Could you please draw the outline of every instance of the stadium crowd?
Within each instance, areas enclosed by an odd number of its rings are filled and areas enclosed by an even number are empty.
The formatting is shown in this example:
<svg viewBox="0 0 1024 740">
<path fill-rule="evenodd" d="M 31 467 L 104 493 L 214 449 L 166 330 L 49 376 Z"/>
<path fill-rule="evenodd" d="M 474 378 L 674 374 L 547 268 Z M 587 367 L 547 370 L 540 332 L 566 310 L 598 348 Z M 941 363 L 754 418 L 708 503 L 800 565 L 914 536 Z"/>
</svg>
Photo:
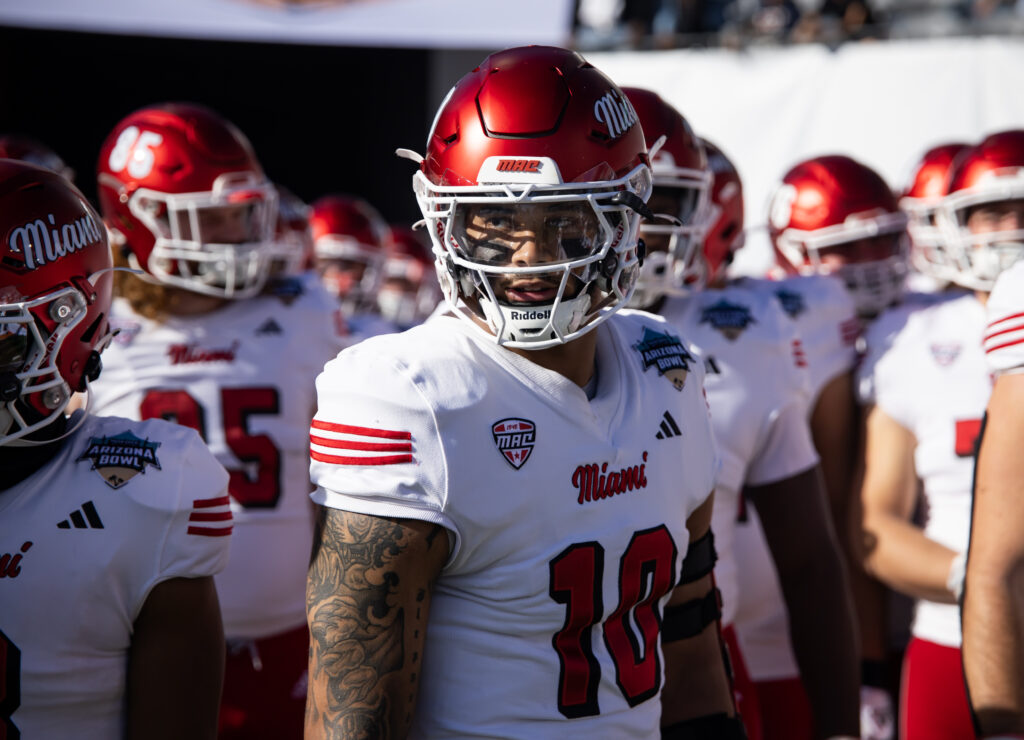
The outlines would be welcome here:
<svg viewBox="0 0 1024 740">
<path fill-rule="evenodd" d="M 995 131 L 968 142 L 922 142 L 909 182 L 892 183 L 840 151 L 792 163 L 763 214 L 744 213 L 742 167 L 654 90 L 619 86 L 571 50 L 524 46 L 495 53 L 461 79 L 441 105 L 421 153 L 405 150 L 422 221 L 390 225 L 360 193 L 327 193 L 307 204 L 267 176 L 243 131 L 201 104 L 158 102 L 127 114 L 97 146 L 97 173 L 72 173 L 46 144 L 18 132 L 0 138 L 0 738 L 252 738 L 533 737 L 935 740 L 1024 737 L 1020 493 L 1021 373 L 1024 356 L 1024 130 Z M 624 3 L 621 18 L 650 36 L 659 13 L 670 12 L 677 32 L 722 31 L 738 3 Z M 729 269 L 750 228 L 767 228 L 776 258 L 769 275 L 740 277 Z M 776 4 L 786 33 L 796 34 L 799 15 L 793 2 Z M 73 181 L 95 175 L 99 202 L 90 204 Z M 826 3 L 845 23 L 853 4 Z"/>
</svg>

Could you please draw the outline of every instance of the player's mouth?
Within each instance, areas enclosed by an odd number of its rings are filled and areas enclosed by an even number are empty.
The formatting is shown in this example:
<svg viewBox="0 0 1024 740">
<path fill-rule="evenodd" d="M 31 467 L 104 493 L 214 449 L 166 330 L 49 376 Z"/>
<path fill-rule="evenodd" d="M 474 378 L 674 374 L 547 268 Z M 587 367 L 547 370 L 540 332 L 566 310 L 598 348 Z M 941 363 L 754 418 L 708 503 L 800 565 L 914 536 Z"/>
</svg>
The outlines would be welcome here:
<svg viewBox="0 0 1024 740">
<path fill-rule="evenodd" d="M 558 285 L 547 281 L 530 279 L 531 280 L 517 280 L 504 287 L 505 299 L 508 303 L 519 304 L 529 304 L 550 303 L 554 301 L 558 293 Z"/>
</svg>

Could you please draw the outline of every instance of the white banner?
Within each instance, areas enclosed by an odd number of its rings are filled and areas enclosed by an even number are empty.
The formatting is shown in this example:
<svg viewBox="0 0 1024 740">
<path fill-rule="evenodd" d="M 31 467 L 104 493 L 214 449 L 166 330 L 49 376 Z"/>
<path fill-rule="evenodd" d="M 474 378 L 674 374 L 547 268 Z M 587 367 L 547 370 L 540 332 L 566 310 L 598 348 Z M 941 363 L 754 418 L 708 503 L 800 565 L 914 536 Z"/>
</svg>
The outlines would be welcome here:
<svg viewBox="0 0 1024 740">
<path fill-rule="evenodd" d="M 747 52 L 715 51 L 679 51 L 636 53 L 587 53 L 587 58 L 619 84 L 653 89 L 680 110 L 699 134 L 718 144 L 736 164 L 744 181 L 749 245 L 737 258 L 736 272 L 758 274 L 771 263 L 771 251 L 764 230 L 767 201 L 780 177 L 797 161 L 822 154 L 847 154 L 876 169 L 895 189 L 903 189 L 914 161 L 930 146 L 952 141 L 975 142 L 988 133 L 1006 128 L 1024 128 L 1024 95 L 1020 94 L 1020 81 L 1024 75 L 1024 40 L 992 38 L 847 44 L 834 52 L 819 46 L 755 49 Z"/>
<path fill-rule="evenodd" d="M 231 40 L 363 46 L 494 49 L 527 44 L 565 45 L 568 41 L 573 13 L 573 0 L 517 0 L 503 4 L 489 0 L 0 0 L 0 25 L 91 32 Z"/>
</svg>

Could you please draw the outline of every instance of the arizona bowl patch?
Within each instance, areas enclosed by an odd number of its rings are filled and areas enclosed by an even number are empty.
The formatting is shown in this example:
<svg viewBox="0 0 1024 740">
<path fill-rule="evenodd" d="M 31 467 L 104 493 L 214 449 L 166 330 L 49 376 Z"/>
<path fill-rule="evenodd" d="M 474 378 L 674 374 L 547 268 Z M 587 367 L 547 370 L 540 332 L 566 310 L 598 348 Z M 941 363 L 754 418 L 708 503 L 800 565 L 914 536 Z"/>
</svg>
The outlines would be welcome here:
<svg viewBox="0 0 1024 740">
<path fill-rule="evenodd" d="M 806 302 L 804 296 L 800 293 L 781 288 L 774 292 L 783 309 L 791 318 L 795 318 L 806 310 Z"/>
<path fill-rule="evenodd" d="M 160 470 L 161 466 L 155 453 L 161 443 L 137 438 L 130 430 L 120 434 L 108 437 L 91 438 L 87 449 L 76 461 L 92 461 L 92 470 L 96 470 L 106 483 L 116 490 L 140 473 L 144 473 L 147 465 Z"/>
<path fill-rule="evenodd" d="M 745 306 L 728 302 L 724 298 L 703 309 L 698 323 L 706 323 L 719 332 L 729 340 L 734 342 L 749 325 L 756 323 L 749 308 Z"/>
<path fill-rule="evenodd" d="M 695 359 L 676 336 L 646 328 L 640 341 L 632 345 L 633 349 L 639 353 L 645 373 L 651 367 L 657 368 L 659 376 L 666 376 L 677 390 L 682 391 L 689 371 L 689 363 Z"/>
<path fill-rule="evenodd" d="M 492 427 L 492 436 L 498 450 L 506 461 L 516 469 L 521 468 L 532 452 L 536 438 L 536 427 L 534 423 L 528 420 L 517 418 L 506 418 L 494 423 Z"/>
</svg>

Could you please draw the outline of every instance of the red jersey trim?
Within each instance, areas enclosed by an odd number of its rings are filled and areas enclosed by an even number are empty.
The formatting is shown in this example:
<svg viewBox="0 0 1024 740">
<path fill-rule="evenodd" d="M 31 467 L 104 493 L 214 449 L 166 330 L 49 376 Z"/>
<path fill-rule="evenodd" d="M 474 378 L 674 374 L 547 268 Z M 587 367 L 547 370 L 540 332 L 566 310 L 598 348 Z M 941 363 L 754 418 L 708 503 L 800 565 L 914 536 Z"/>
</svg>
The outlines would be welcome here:
<svg viewBox="0 0 1024 740">
<path fill-rule="evenodd" d="M 989 333 L 984 336 L 983 342 L 987 342 L 995 337 L 1016 331 L 1024 330 L 1024 323 Z M 992 328 L 995 324 L 990 324 L 988 328 Z"/>
<path fill-rule="evenodd" d="M 231 511 L 226 512 L 212 513 L 206 513 L 194 512 L 189 516 L 189 521 L 204 522 L 231 521 L 233 518 Z"/>
<path fill-rule="evenodd" d="M 311 425 L 313 429 L 317 429 L 328 431 L 389 439 L 411 440 L 412 436 L 409 432 L 361 427 L 327 422 L 314 419 Z"/>
<path fill-rule="evenodd" d="M 193 501 L 193 508 L 207 508 L 219 506 L 225 506 L 230 505 L 230 497 L 228 496 L 206 499 L 198 499 Z"/>
<path fill-rule="evenodd" d="M 376 465 L 383 465 L 407 463 L 412 463 L 414 459 L 412 454 L 392 455 L 388 456 L 366 457 L 348 457 L 322 454 L 315 450 L 311 450 L 310 455 L 313 460 L 326 463 L 344 465 L 361 465 L 365 466 Z"/>
<path fill-rule="evenodd" d="M 217 537 L 231 535 L 233 527 L 217 528 L 194 526 L 189 526 L 187 530 L 187 534 L 205 536 Z"/>
<path fill-rule="evenodd" d="M 1024 317 L 1024 312 L 1020 313 L 1013 314 L 994 320 L 988 324 L 988 328 L 992 328 L 997 324 L 1014 319 L 1020 318 Z"/>
<path fill-rule="evenodd" d="M 391 452 L 412 452 L 412 447 L 411 443 L 372 443 L 321 437 L 310 434 L 310 439 L 313 444 L 339 449 L 366 451 Z"/>
<path fill-rule="evenodd" d="M 992 346 L 985 349 L 986 355 L 1000 349 L 1024 343 L 1024 337 L 1016 340 Z"/>
</svg>

